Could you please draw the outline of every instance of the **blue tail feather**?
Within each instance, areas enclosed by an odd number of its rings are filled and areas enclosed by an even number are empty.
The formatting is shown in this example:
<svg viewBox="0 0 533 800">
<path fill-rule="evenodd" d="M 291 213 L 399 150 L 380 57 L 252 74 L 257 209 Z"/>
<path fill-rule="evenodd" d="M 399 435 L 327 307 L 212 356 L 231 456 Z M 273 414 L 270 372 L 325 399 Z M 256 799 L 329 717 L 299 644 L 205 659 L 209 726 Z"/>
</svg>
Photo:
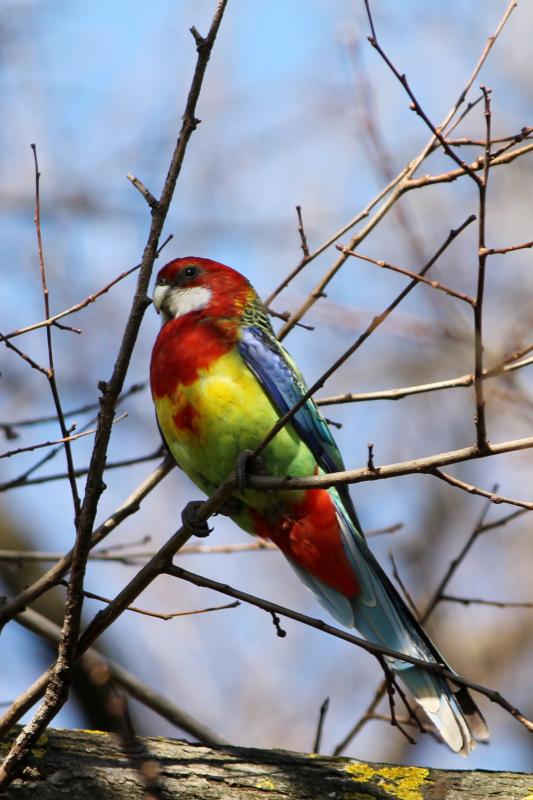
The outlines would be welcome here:
<svg viewBox="0 0 533 800">
<path fill-rule="evenodd" d="M 356 597 L 348 598 L 325 584 L 291 561 L 292 566 L 329 612 L 343 625 L 357 628 L 368 640 L 420 659 L 449 667 L 402 599 L 370 551 L 363 535 L 354 524 L 336 490 L 331 488 L 330 494 L 335 504 L 345 552 L 357 578 L 361 591 Z M 422 708 L 434 727 L 452 750 L 467 755 L 475 746 L 476 740 L 485 741 L 490 737 L 485 722 L 466 688 L 451 685 L 447 679 L 398 659 L 386 658 L 389 664 Z"/>
</svg>

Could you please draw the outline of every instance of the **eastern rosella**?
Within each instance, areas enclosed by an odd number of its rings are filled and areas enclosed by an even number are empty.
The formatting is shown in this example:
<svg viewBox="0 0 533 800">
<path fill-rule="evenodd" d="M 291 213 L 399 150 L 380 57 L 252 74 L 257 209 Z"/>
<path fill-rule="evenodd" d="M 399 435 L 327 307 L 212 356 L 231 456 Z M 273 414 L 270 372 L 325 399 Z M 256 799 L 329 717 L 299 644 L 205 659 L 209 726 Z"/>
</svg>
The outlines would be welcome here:
<svg viewBox="0 0 533 800">
<path fill-rule="evenodd" d="M 208 259 L 189 257 L 172 260 L 158 274 L 153 300 L 164 321 L 153 350 L 150 373 L 152 393 L 161 434 L 179 467 L 209 496 L 229 474 L 243 451 L 253 450 L 269 432 L 277 420 L 300 400 L 307 388 L 297 366 L 276 337 L 260 299 L 246 278 L 230 267 Z M 346 484 L 335 488 L 261 492 L 247 488 L 235 491 L 226 510 L 237 524 L 250 533 L 274 541 L 301 578 L 338 622 L 348 627 L 356 627 L 367 639 L 430 662 L 446 663 L 384 573 L 366 544 Z M 477 740 L 488 739 L 486 724 L 467 690 L 411 664 L 390 659 L 390 664 L 452 750 L 468 755 Z M 344 470 L 342 458 L 327 424 L 314 402 L 309 400 L 261 453 L 262 466 L 269 476 L 303 476 Z"/>
</svg>

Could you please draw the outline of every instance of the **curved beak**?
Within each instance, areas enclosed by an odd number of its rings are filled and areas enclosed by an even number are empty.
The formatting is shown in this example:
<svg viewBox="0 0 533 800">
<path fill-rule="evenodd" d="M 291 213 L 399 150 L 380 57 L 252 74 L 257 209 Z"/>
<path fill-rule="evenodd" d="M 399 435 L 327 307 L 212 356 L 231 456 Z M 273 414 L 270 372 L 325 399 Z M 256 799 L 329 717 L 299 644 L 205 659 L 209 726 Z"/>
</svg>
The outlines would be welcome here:
<svg viewBox="0 0 533 800">
<path fill-rule="evenodd" d="M 153 297 L 153 303 L 155 307 L 158 314 L 161 313 L 161 308 L 168 290 L 168 286 L 160 285 L 156 285 L 154 290 Z"/>
</svg>

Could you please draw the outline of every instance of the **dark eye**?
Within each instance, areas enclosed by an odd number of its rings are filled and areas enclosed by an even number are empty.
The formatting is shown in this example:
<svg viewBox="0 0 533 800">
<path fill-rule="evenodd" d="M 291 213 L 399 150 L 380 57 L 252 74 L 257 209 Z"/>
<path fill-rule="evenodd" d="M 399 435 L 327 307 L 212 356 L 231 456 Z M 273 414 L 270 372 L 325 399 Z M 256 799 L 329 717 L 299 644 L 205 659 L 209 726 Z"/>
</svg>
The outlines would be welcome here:
<svg viewBox="0 0 533 800">
<path fill-rule="evenodd" d="M 184 275 L 187 277 L 195 277 L 199 272 L 198 268 L 194 266 L 187 266 L 184 270 Z"/>
</svg>

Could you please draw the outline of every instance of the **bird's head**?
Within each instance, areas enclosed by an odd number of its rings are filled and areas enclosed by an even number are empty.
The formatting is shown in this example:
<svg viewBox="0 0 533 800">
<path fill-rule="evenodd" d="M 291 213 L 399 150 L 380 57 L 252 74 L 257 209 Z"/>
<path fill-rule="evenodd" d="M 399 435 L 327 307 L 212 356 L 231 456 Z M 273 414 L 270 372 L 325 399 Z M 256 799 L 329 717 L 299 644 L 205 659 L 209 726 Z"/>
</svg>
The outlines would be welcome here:
<svg viewBox="0 0 533 800">
<path fill-rule="evenodd" d="M 208 259 L 196 257 L 185 257 L 172 260 L 162 268 L 158 274 L 153 295 L 153 301 L 157 311 L 163 316 L 163 325 L 170 320 L 176 319 L 192 312 L 202 312 L 202 316 L 211 317 L 226 317 L 239 316 L 242 309 L 256 293 L 245 277 L 235 270 L 218 262 Z"/>
</svg>

